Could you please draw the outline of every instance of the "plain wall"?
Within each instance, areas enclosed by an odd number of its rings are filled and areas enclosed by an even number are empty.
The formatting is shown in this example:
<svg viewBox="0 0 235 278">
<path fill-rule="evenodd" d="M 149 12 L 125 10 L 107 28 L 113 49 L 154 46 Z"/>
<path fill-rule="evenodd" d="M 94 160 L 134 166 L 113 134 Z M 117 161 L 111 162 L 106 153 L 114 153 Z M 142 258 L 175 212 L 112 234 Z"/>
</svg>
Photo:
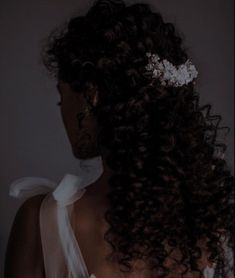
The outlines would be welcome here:
<svg viewBox="0 0 235 278">
<path fill-rule="evenodd" d="M 7 239 L 16 212 L 23 200 L 19 200 L 9 197 L 8 193 L 10 183 L 15 179 L 26 176 L 37 176 L 59 181 L 65 173 L 75 173 L 78 161 L 73 157 L 70 145 L 61 120 L 60 111 L 56 103 L 60 99 L 55 86 L 57 82 L 49 77 L 40 60 L 40 42 L 53 28 L 74 14 L 84 14 L 90 6 L 93 1 L 57 0 L 23 1 L 0 0 L 0 106 L 1 139 L 0 152 L 1 181 L 0 208 L 1 225 L 0 234 L 0 269 L 2 269 Z M 234 161 L 234 67 L 234 39 L 233 35 L 234 27 L 233 0 L 176 0 L 159 0 L 157 1 L 141 1 L 150 4 L 162 12 L 165 20 L 173 22 L 182 34 L 189 49 L 189 53 L 200 74 L 197 83 L 197 88 L 201 95 L 201 103 L 209 103 L 213 105 L 212 113 L 222 114 L 222 125 L 228 126 L 232 129 L 226 140 L 227 145 L 226 158 L 231 169 L 233 169 Z M 128 5 L 139 1 L 127 1 Z M 0 277 L 4 277 L 1 272 Z"/>
</svg>

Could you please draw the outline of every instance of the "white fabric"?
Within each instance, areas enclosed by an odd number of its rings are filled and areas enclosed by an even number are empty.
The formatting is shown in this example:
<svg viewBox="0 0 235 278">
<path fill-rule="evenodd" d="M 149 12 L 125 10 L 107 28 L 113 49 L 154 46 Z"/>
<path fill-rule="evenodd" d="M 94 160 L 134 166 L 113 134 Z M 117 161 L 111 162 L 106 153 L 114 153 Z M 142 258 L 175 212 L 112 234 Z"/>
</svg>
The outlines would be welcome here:
<svg viewBox="0 0 235 278">
<path fill-rule="evenodd" d="M 61 181 L 57 183 L 48 179 L 39 177 L 25 177 L 15 180 L 10 186 L 9 195 L 16 198 L 26 198 L 40 194 L 47 194 L 41 205 L 40 212 L 40 223 L 42 244 L 45 268 L 46 278 L 97 278 L 93 273 L 89 275 L 86 264 L 83 257 L 71 225 L 70 218 L 73 207 L 73 203 L 77 200 L 82 197 L 86 190 L 86 187 L 96 181 L 103 174 L 103 164 L 101 155 L 91 159 L 79 160 L 81 173 L 77 175 L 69 174 L 65 174 Z M 206 267 L 204 270 L 204 278 L 213 278 L 215 273 L 215 264 L 212 268 Z M 230 251 L 227 256 L 232 256 Z"/>
<path fill-rule="evenodd" d="M 103 174 L 103 164 L 101 155 L 91 159 L 79 160 L 81 173 L 79 175 L 65 174 L 59 184 L 46 178 L 36 177 L 25 177 L 18 179 L 11 183 L 10 188 L 9 195 L 16 198 L 31 197 L 40 194 L 47 194 L 41 206 L 41 224 L 42 243 L 46 275 L 47 278 L 96 278 L 94 274 L 89 274 L 85 263 L 71 226 L 70 217 L 74 202 L 83 196 L 86 190 L 85 187 L 96 181 Z M 57 226 L 58 228 L 58 235 L 53 228 Z M 64 261 L 67 265 L 67 271 L 63 265 Z M 62 251 L 64 256 L 60 255 L 58 251 Z M 53 221 L 53 217 L 56 218 L 56 222 Z M 54 232 L 51 236 L 50 230 Z M 52 210 L 56 207 L 56 211 Z"/>
<path fill-rule="evenodd" d="M 207 266 L 204 270 L 203 273 L 203 274 L 205 277 L 206 278 L 213 278 L 215 273 L 215 265 L 214 263 L 214 267 L 211 268 Z"/>
</svg>

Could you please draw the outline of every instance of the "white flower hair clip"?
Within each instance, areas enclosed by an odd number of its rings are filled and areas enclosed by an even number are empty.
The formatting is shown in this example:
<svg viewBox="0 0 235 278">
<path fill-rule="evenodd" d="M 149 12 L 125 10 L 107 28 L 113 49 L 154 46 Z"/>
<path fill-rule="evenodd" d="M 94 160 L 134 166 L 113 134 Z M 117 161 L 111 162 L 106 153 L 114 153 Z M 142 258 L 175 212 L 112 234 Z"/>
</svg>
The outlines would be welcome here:
<svg viewBox="0 0 235 278">
<path fill-rule="evenodd" d="M 159 57 L 158 54 L 153 54 L 147 51 L 146 55 L 149 59 L 149 64 L 145 67 L 147 71 L 152 71 L 152 78 L 156 79 L 160 79 L 159 80 L 163 86 L 167 86 L 180 87 L 184 85 L 189 83 L 198 76 L 198 72 L 193 64 L 188 60 L 185 63 L 178 66 L 174 66 L 172 63 L 165 59 L 164 58 L 161 62 Z"/>
</svg>

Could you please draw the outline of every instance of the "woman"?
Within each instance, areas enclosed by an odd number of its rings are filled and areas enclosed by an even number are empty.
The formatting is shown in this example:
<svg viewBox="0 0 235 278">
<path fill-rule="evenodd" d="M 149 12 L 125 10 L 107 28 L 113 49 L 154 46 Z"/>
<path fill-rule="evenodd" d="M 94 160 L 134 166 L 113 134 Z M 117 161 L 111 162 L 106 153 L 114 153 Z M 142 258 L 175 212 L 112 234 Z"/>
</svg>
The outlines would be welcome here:
<svg viewBox="0 0 235 278">
<path fill-rule="evenodd" d="M 84 172 L 80 176 L 66 175 L 59 185 L 45 179 L 22 182 L 20 189 L 31 189 L 31 197 L 27 199 L 17 213 L 9 240 L 5 268 L 6 277 L 52 277 L 95 278 L 196 277 L 233 277 L 231 257 L 234 253 L 234 220 L 233 209 L 234 178 L 223 156 L 227 145 L 216 142 L 220 116 L 210 114 L 211 105 L 199 106 L 199 96 L 194 87 L 198 72 L 190 60 L 172 23 L 165 23 L 160 13 L 151 11 L 150 5 L 140 3 L 128 6 L 121 1 L 106 1 L 98 0 L 85 16 L 74 17 L 63 27 L 51 33 L 42 52 L 44 64 L 58 82 L 57 86 L 61 97 L 61 113 L 74 156 L 93 170 Z"/>
</svg>

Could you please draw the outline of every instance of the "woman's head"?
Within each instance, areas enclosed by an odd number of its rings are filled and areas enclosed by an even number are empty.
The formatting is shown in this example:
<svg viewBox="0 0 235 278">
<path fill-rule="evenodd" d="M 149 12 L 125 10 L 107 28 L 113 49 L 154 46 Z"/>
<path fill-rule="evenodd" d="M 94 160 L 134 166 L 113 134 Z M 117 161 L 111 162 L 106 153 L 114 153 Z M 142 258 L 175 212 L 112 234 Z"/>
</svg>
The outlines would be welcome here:
<svg viewBox="0 0 235 278">
<path fill-rule="evenodd" d="M 61 113 L 63 121 L 72 149 L 73 154 L 76 158 L 85 159 L 94 157 L 100 154 L 100 150 L 97 144 L 97 124 L 95 116 L 91 113 L 86 99 L 82 94 L 78 94 L 73 90 L 69 84 L 59 79 L 57 86 L 58 91 L 60 95 L 61 100 L 59 104 L 61 108 Z M 92 105 L 96 106 L 97 100 L 97 90 L 94 88 L 88 92 L 92 97 Z"/>
<path fill-rule="evenodd" d="M 73 149 L 80 158 L 95 156 L 99 152 L 97 148 L 96 140 L 91 142 L 81 138 L 97 137 L 87 124 L 92 122 L 94 118 L 90 112 L 89 117 L 89 121 L 82 119 L 83 112 L 90 107 L 85 98 L 91 97 L 91 108 L 94 100 L 94 93 L 87 94 L 91 91 L 95 91 L 101 103 L 106 101 L 115 104 L 130 99 L 138 95 L 139 90 L 150 83 L 150 79 L 145 76 L 146 71 L 145 67 L 148 61 L 145 53 L 149 51 L 156 52 L 163 57 L 168 59 L 176 64 L 184 63 L 187 58 L 187 54 L 181 48 L 181 39 L 174 34 L 174 27 L 171 23 L 164 24 L 160 14 L 154 14 L 148 5 L 144 4 L 138 4 L 127 7 L 123 1 L 96 1 L 92 8 L 89 10 L 86 16 L 80 16 L 72 18 L 63 28 L 56 29 L 54 34 L 51 35 L 44 53 L 44 62 L 48 69 L 57 79 L 60 83 L 65 84 L 68 94 L 64 93 L 75 107 L 74 99 L 79 99 L 81 109 L 77 106 L 77 112 L 73 117 L 71 123 L 71 109 L 68 109 L 69 116 L 63 106 L 67 105 L 62 101 L 63 118 L 70 118 L 69 123 L 65 122 L 66 129 Z M 80 137 L 72 135 L 78 127 L 75 116 L 80 112 L 81 118 L 79 125 L 83 124 L 84 128 L 80 132 Z M 63 84 L 61 90 L 64 91 Z"/>
<path fill-rule="evenodd" d="M 188 56 L 180 38 L 173 24 L 164 22 L 160 13 L 152 11 L 149 5 L 140 3 L 128 6 L 122 1 L 106 1 L 98 0 L 85 16 L 74 17 L 62 28 L 57 30 L 50 35 L 43 53 L 43 59 L 47 68 L 63 85 L 64 103 L 62 111 L 69 136 L 77 157 L 86 157 L 82 153 L 85 148 L 90 149 L 89 153 L 101 153 L 103 149 L 108 149 L 107 164 L 115 172 L 109 180 L 110 190 L 109 194 L 110 206 L 105 216 L 111 227 L 104 237 L 111 245 L 120 265 L 131 269 L 132 262 L 137 259 L 144 259 L 155 272 L 154 277 L 167 277 L 168 270 L 175 271 L 166 262 L 169 258 L 169 249 L 178 250 L 183 255 L 179 265 L 183 265 L 191 271 L 201 267 L 197 263 L 201 251 L 203 256 L 205 249 L 197 247 L 201 240 L 206 240 L 211 262 L 223 254 L 219 240 L 223 232 L 232 244 L 234 229 L 234 219 L 231 200 L 234 189 L 234 178 L 231 174 L 224 159 L 215 155 L 217 150 L 225 151 L 226 146 L 216 141 L 217 132 L 219 128 L 220 116 L 210 114 L 210 105 L 199 107 L 199 96 L 192 83 L 178 88 L 161 86 L 157 79 L 153 82 L 145 72 L 147 61 L 146 52 L 156 53 L 177 66 L 187 61 Z M 92 140 L 94 148 L 86 142 L 87 130 L 94 135 Z M 83 113 L 87 106 L 90 111 L 89 121 Z"/>
</svg>

